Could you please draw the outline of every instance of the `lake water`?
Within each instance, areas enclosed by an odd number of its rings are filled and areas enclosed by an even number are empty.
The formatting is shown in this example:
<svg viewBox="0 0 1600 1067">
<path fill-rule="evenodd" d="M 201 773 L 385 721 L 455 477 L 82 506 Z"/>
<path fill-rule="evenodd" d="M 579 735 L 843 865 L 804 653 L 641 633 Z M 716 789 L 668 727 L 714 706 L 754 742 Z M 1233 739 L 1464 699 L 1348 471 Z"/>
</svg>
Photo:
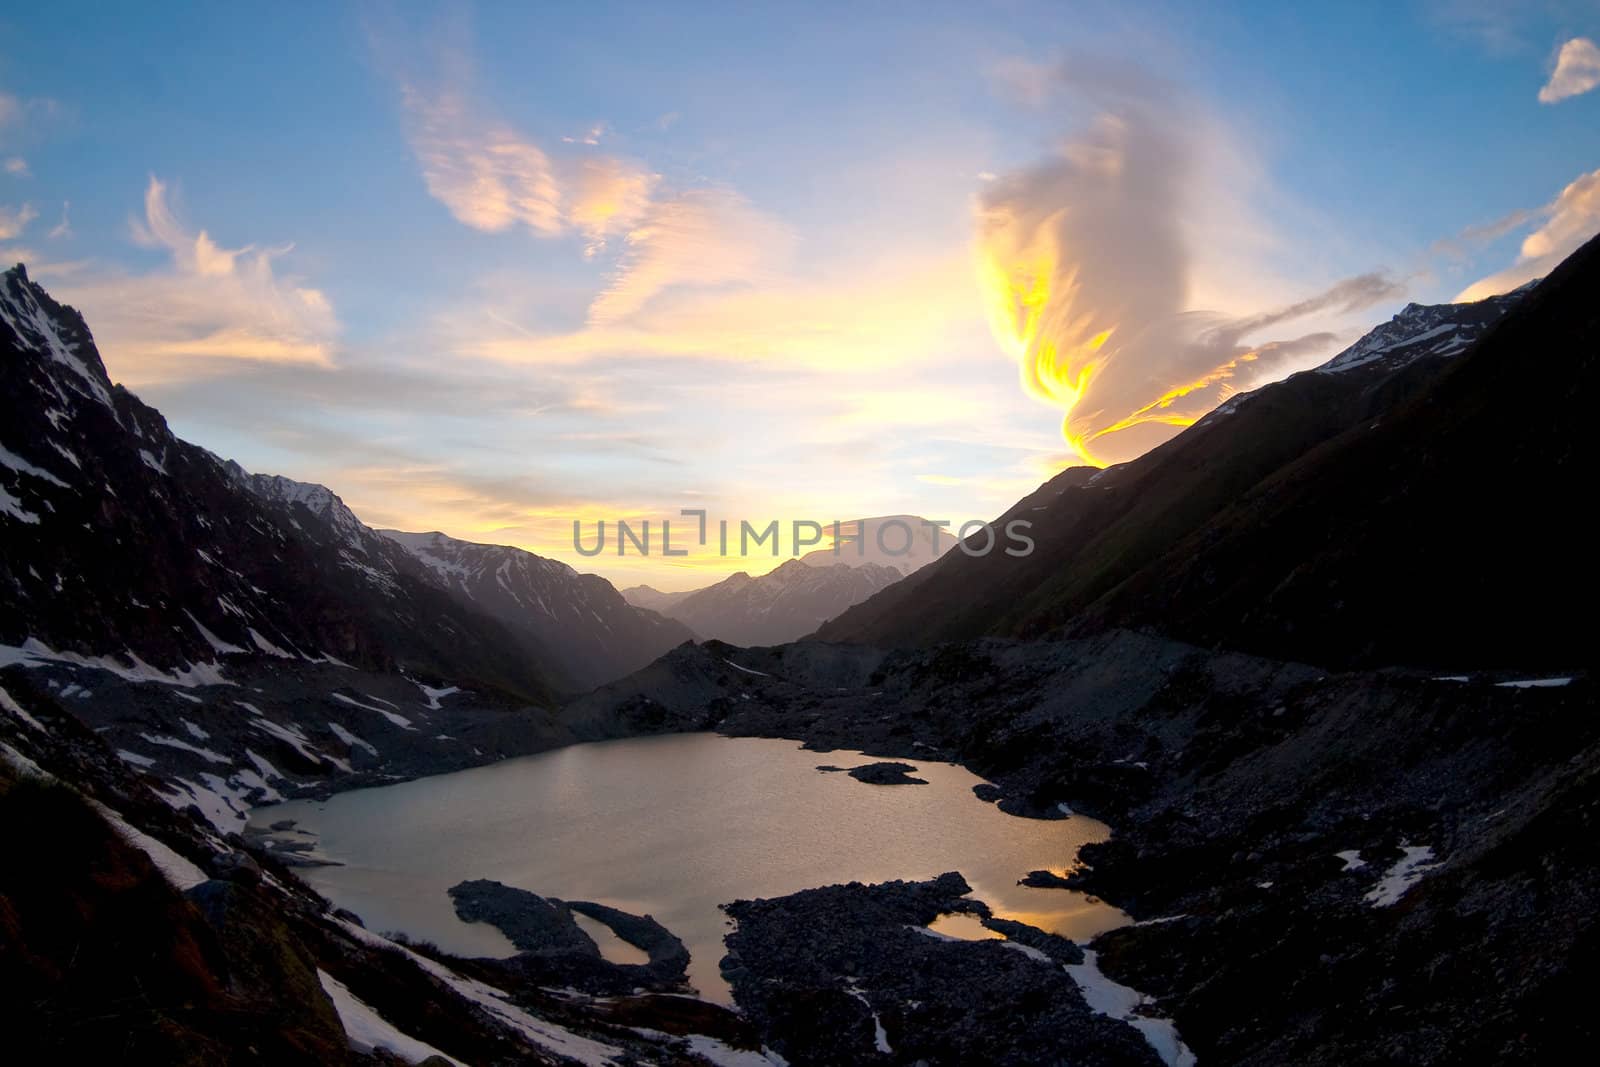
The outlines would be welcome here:
<svg viewBox="0 0 1600 1067">
<path fill-rule="evenodd" d="M 850 767 L 871 760 L 854 752 L 807 752 L 791 741 L 685 734 L 580 745 L 457 773 L 258 809 L 251 816 L 255 826 L 289 818 L 318 837 L 317 853 L 344 866 L 305 868 L 298 873 L 336 904 L 355 911 L 373 931 L 402 931 L 462 955 L 509 956 L 515 950 L 495 928 L 458 920 L 445 890 L 462 879 L 491 878 L 547 896 L 595 901 L 656 918 L 683 940 L 691 953 L 690 980 L 708 1000 L 730 999 L 718 968 L 728 921 L 717 905 L 734 899 L 778 896 L 829 883 L 927 878 L 958 870 L 997 914 L 1081 940 L 1127 921 L 1122 912 L 1072 891 L 1016 886 L 1030 869 L 1072 867 L 1079 846 L 1108 836 L 1105 825 L 1081 816 L 1046 822 L 1008 816 L 970 792 L 981 779 L 954 765 L 912 760 L 929 785 L 872 785 L 815 769 L 820 763 Z M 590 924 L 607 958 L 629 962 L 631 949 Z"/>
</svg>

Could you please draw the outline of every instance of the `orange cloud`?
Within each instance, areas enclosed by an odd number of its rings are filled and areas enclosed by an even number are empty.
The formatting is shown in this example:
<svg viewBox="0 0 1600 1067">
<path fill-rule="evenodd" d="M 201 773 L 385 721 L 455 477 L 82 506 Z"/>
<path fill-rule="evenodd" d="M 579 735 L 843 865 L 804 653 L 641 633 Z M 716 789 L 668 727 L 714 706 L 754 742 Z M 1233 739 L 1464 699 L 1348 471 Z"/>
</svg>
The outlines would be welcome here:
<svg viewBox="0 0 1600 1067">
<path fill-rule="evenodd" d="M 1541 103 L 1552 104 L 1589 92 L 1600 85 L 1600 47 L 1588 38 L 1577 37 L 1566 41 L 1559 50 L 1555 67 L 1546 85 L 1541 88 L 1538 98 Z"/>
<path fill-rule="evenodd" d="M 130 223 L 136 242 L 169 252 L 171 267 L 139 276 L 93 265 L 61 274 L 53 285 L 91 321 L 110 370 L 121 380 L 133 387 L 214 371 L 229 360 L 330 365 L 340 327 L 327 295 L 276 272 L 273 262 L 291 249 L 223 248 L 204 230 L 190 231 L 171 208 L 166 185 L 152 176 L 145 193 L 143 217 Z"/>
<path fill-rule="evenodd" d="M 1567 185 L 1554 200 L 1536 212 L 1520 213 L 1516 217 L 1519 223 L 1542 217 L 1546 221 L 1522 240 L 1516 263 L 1470 285 L 1455 297 L 1455 301 L 1471 301 L 1506 292 L 1547 273 L 1600 229 L 1600 168 L 1579 177 Z"/>
</svg>

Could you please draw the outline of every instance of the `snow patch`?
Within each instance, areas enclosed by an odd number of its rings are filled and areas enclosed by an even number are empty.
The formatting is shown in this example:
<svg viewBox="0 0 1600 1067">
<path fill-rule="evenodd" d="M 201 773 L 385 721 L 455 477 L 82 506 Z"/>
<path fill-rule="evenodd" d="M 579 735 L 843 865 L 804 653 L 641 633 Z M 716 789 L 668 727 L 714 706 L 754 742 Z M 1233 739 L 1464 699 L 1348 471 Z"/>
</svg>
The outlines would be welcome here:
<svg viewBox="0 0 1600 1067">
<path fill-rule="evenodd" d="M 498 1021 L 540 1047 L 589 1067 L 609 1067 L 624 1053 L 622 1049 L 574 1033 L 564 1028 L 536 1017 L 511 1002 L 507 994 L 481 981 L 460 976 L 447 967 L 346 920 L 335 920 L 352 936 L 370 945 L 401 952 L 423 970 L 450 988 L 458 995 L 483 1008 Z"/>
<path fill-rule="evenodd" d="M 86 798 L 118 835 L 130 845 L 143 851 L 154 865 L 174 888 L 182 892 L 209 880 L 208 876 L 196 865 L 160 841 L 131 826 L 118 812 L 90 798 Z"/>
<path fill-rule="evenodd" d="M 23 523 L 32 524 L 39 524 L 40 520 L 39 516 L 23 509 L 20 499 L 11 495 L 4 487 L 0 487 L 0 512 Z"/>
<path fill-rule="evenodd" d="M 198 621 L 186 608 L 184 612 L 204 640 L 219 654 L 242 654 L 248 651 L 237 645 L 224 641 Z"/>
<path fill-rule="evenodd" d="M 368 742 L 349 731 L 340 725 L 330 721 L 328 725 L 333 733 L 348 746 L 363 748 L 375 757 L 379 756 L 378 750 Z"/>
<path fill-rule="evenodd" d="M 1387 870 L 1380 881 L 1363 899 L 1373 907 L 1388 907 L 1395 903 L 1427 873 L 1440 865 L 1431 861 L 1434 854 L 1430 846 L 1410 846 L 1402 844 L 1403 857 Z"/>
<path fill-rule="evenodd" d="M 0 445 L 0 466 L 5 466 L 18 473 L 29 475 L 61 488 L 71 488 L 66 482 L 50 472 L 33 464 Z"/>
<path fill-rule="evenodd" d="M 233 803 L 230 791 L 221 791 L 180 778 L 176 778 L 168 783 L 171 792 L 157 792 L 170 805 L 179 811 L 193 804 L 211 825 L 224 834 L 242 832 L 247 820 L 246 813 Z M 214 775 L 204 775 L 207 782 L 221 783 L 221 779 Z"/>
<path fill-rule="evenodd" d="M 451 686 L 439 688 L 431 687 L 416 681 L 416 684 L 428 701 L 427 707 L 431 710 L 439 710 L 442 706 L 439 699 L 462 692 L 458 686 Z"/>
<path fill-rule="evenodd" d="M 360 1052 L 372 1052 L 381 1048 L 411 1063 L 417 1063 L 436 1055 L 460 1067 L 460 1062 L 447 1056 L 436 1048 L 405 1034 L 379 1015 L 375 1010 L 352 994 L 347 987 L 319 968 L 317 972 L 320 983 L 334 1005 L 352 1048 Z"/>
<path fill-rule="evenodd" d="M 414 730 L 415 728 L 409 719 L 396 713 L 375 706 L 364 704 L 354 699 L 339 693 L 329 693 L 332 698 L 346 704 L 382 715 L 396 725 L 408 730 Z"/>
<path fill-rule="evenodd" d="M 16 702 L 4 688 L 0 688 L 0 708 L 6 711 L 27 725 L 40 732 L 47 732 L 43 725 Z"/>
<path fill-rule="evenodd" d="M 126 681 L 138 683 L 156 683 L 191 688 L 209 685 L 234 685 L 223 677 L 220 667 L 217 663 L 188 664 L 185 668 L 168 672 L 147 664 L 130 650 L 121 654 L 131 665 L 124 665 L 108 656 L 86 656 L 73 652 L 56 652 L 36 639 L 30 637 L 20 646 L 0 645 L 0 666 L 19 665 L 32 669 L 48 662 L 107 671 Z"/>
<path fill-rule="evenodd" d="M 1096 951 L 1084 949 L 1084 963 L 1063 967 L 1078 986 L 1091 1010 L 1125 1022 L 1141 1032 L 1147 1042 L 1168 1067 L 1194 1067 L 1197 1061 L 1195 1054 L 1183 1043 L 1173 1023 L 1169 1020 L 1138 1013 L 1140 1009 L 1150 1003 L 1150 998 L 1129 987 L 1114 982 L 1099 970 Z"/>
<path fill-rule="evenodd" d="M 269 641 L 253 628 L 247 627 L 247 631 L 256 647 L 264 653 L 280 658 L 291 659 L 296 658 L 295 655 L 275 645 Z"/>
<path fill-rule="evenodd" d="M 219 764 L 230 764 L 229 758 L 212 750 L 191 744 L 180 739 L 146 733 L 140 733 L 141 738 L 151 744 L 187 751 L 201 757 L 209 762 Z"/>
<path fill-rule="evenodd" d="M 1017 951 L 1031 959 L 1044 963 L 1050 964 L 1054 962 L 1048 954 L 1039 949 L 1022 943 L 1007 939 L 999 942 L 1003 947 Z"/>
<path fill-rule="evenodd" d="M 892 1054 L 892 1048 L 888 1040 L 887 1033 L 876 1010 L 872 1006 L 870 1001 L 865 994 L 854 983 L 846 984 L 845 991 L 854 998 L 867 1007 L 872 1016 L 874 1028 L 874 1041 L 876 1050 L 883 1054 Z"/>
<path fill-rule="evenodd" d="M 685 1039 L 689 1052 L 706 1060 L 718 1067 L 787 1067 L 787 1062 L 777 1053 L 764 1048 L 760 1051 L 738 1049 L 714 1038 L 703 1035 L 688 1035 Z"/>
</svg>

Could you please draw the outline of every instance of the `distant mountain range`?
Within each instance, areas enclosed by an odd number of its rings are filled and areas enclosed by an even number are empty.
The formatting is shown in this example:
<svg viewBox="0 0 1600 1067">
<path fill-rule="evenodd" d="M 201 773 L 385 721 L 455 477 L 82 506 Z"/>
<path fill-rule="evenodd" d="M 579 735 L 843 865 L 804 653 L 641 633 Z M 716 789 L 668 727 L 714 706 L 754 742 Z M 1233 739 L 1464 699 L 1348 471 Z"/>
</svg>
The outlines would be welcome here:
<svg viewBox="0 0 1600 1067">
<path fill-rule="evenodd" d="M 1569 664 L 1593 657 L 1593 642 L 1570 620 L 1584 616 L 1594 601 L 1593 581 L 1573 571 L 1573 560 L 1593 557 L 1585 472 L 1592 468 L 1591 409 L 1600 339 L 1600 248 L 1593 240 L 1539 285 L 1472 304 L 1409 307 L 1319 368 L 1232 398 L 1188 430 L 1136 460 L 1104 470 L 1068 468 L 1005 513 L 1032 521 L 1036 551 L 1025 559 L 952 553 L 821 627 L 820 638 L 880 645 L 924 645 L 972 637 L 1091 633 L 1118 626 L 1146 629 L 1188 641 L 1331 666 Z M 1525 611 L 1531 589 L 1549 610 Z"/>
<path fill-rule="evenodd" d="M 839 540 L 834 542 L 832 523 L 824 526 L 823 536 L 828 546 L 804 554 L 758 577 L 741 572 L 703 588 L 669 593 L 643 584 L 624 589 L 621 594 L 634 607 L 654 611 L 688 625 L 697 636 L 749 647 L 776 644 L 805 637 L 844 610 L 940 558 L 959 542 L 943 528 L 915 515 L 892 515 L 839 522 Z"/>
<path fill-rule="evenodd" d="M 903 514 L 867 518 L 839 523 L 839 541 L 833 541 L 833 525 L 824 526 L 824 539 L 829 545 L 801 555 L 800 560 L 808 565 L 825 567 L 840 564 L 856 567 L 871 564 L 893 568 L 903 575 L 909 574 L 938 559 L 957 545 L 958 539 L 942 526 L 935 525 L 920 516 Z"/>
<path fill-rule="evenodd" d="M 827 563 L 828 556 L 788 560 L 770 572 L 755 578 L 743 571 L 702 589 L 668 594 L 643 585 L 625 589 L 622 594 L 636 608 L 653 610 L 688 627 L 698 636 L 745 646 L 773 645 L 802 638 L 842 611 L 902 579 L 901 569 L 871 562 Z"/>
</svg>

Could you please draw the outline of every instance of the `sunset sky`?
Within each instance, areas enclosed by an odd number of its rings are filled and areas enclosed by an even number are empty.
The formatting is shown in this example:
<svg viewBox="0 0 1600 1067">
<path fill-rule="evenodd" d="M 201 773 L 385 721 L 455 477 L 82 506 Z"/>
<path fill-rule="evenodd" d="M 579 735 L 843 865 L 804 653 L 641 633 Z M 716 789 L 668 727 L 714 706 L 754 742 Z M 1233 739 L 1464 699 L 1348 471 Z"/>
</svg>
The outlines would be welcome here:
<svg viewBox="0 0 1600 1067">
<path fill-rule="evenodd" d="M 1600 225 L 1600 3 L 1333 4 L 1320 16 L 1283 4 L 478 5 L 279 5 L 144 12 L 37 5 L 0 14 L 0 253 L 85 313 L 112 375 L 163 411 L 179 434 L 252 469 L 328 484 L 368 523 L 523 546 L 628 584 L 688 588 L 774 559 L 580 559 L 571 549 L 572 520 L 674 518 L 686 506 L 737 522 L 912 513 L 953 522 L 993 517 L 1064 465 L 1131 459 L 1232 393 L 1319 363 L 1404 304 L 1489 295 L 1541 275 Z"/>
</svg>

